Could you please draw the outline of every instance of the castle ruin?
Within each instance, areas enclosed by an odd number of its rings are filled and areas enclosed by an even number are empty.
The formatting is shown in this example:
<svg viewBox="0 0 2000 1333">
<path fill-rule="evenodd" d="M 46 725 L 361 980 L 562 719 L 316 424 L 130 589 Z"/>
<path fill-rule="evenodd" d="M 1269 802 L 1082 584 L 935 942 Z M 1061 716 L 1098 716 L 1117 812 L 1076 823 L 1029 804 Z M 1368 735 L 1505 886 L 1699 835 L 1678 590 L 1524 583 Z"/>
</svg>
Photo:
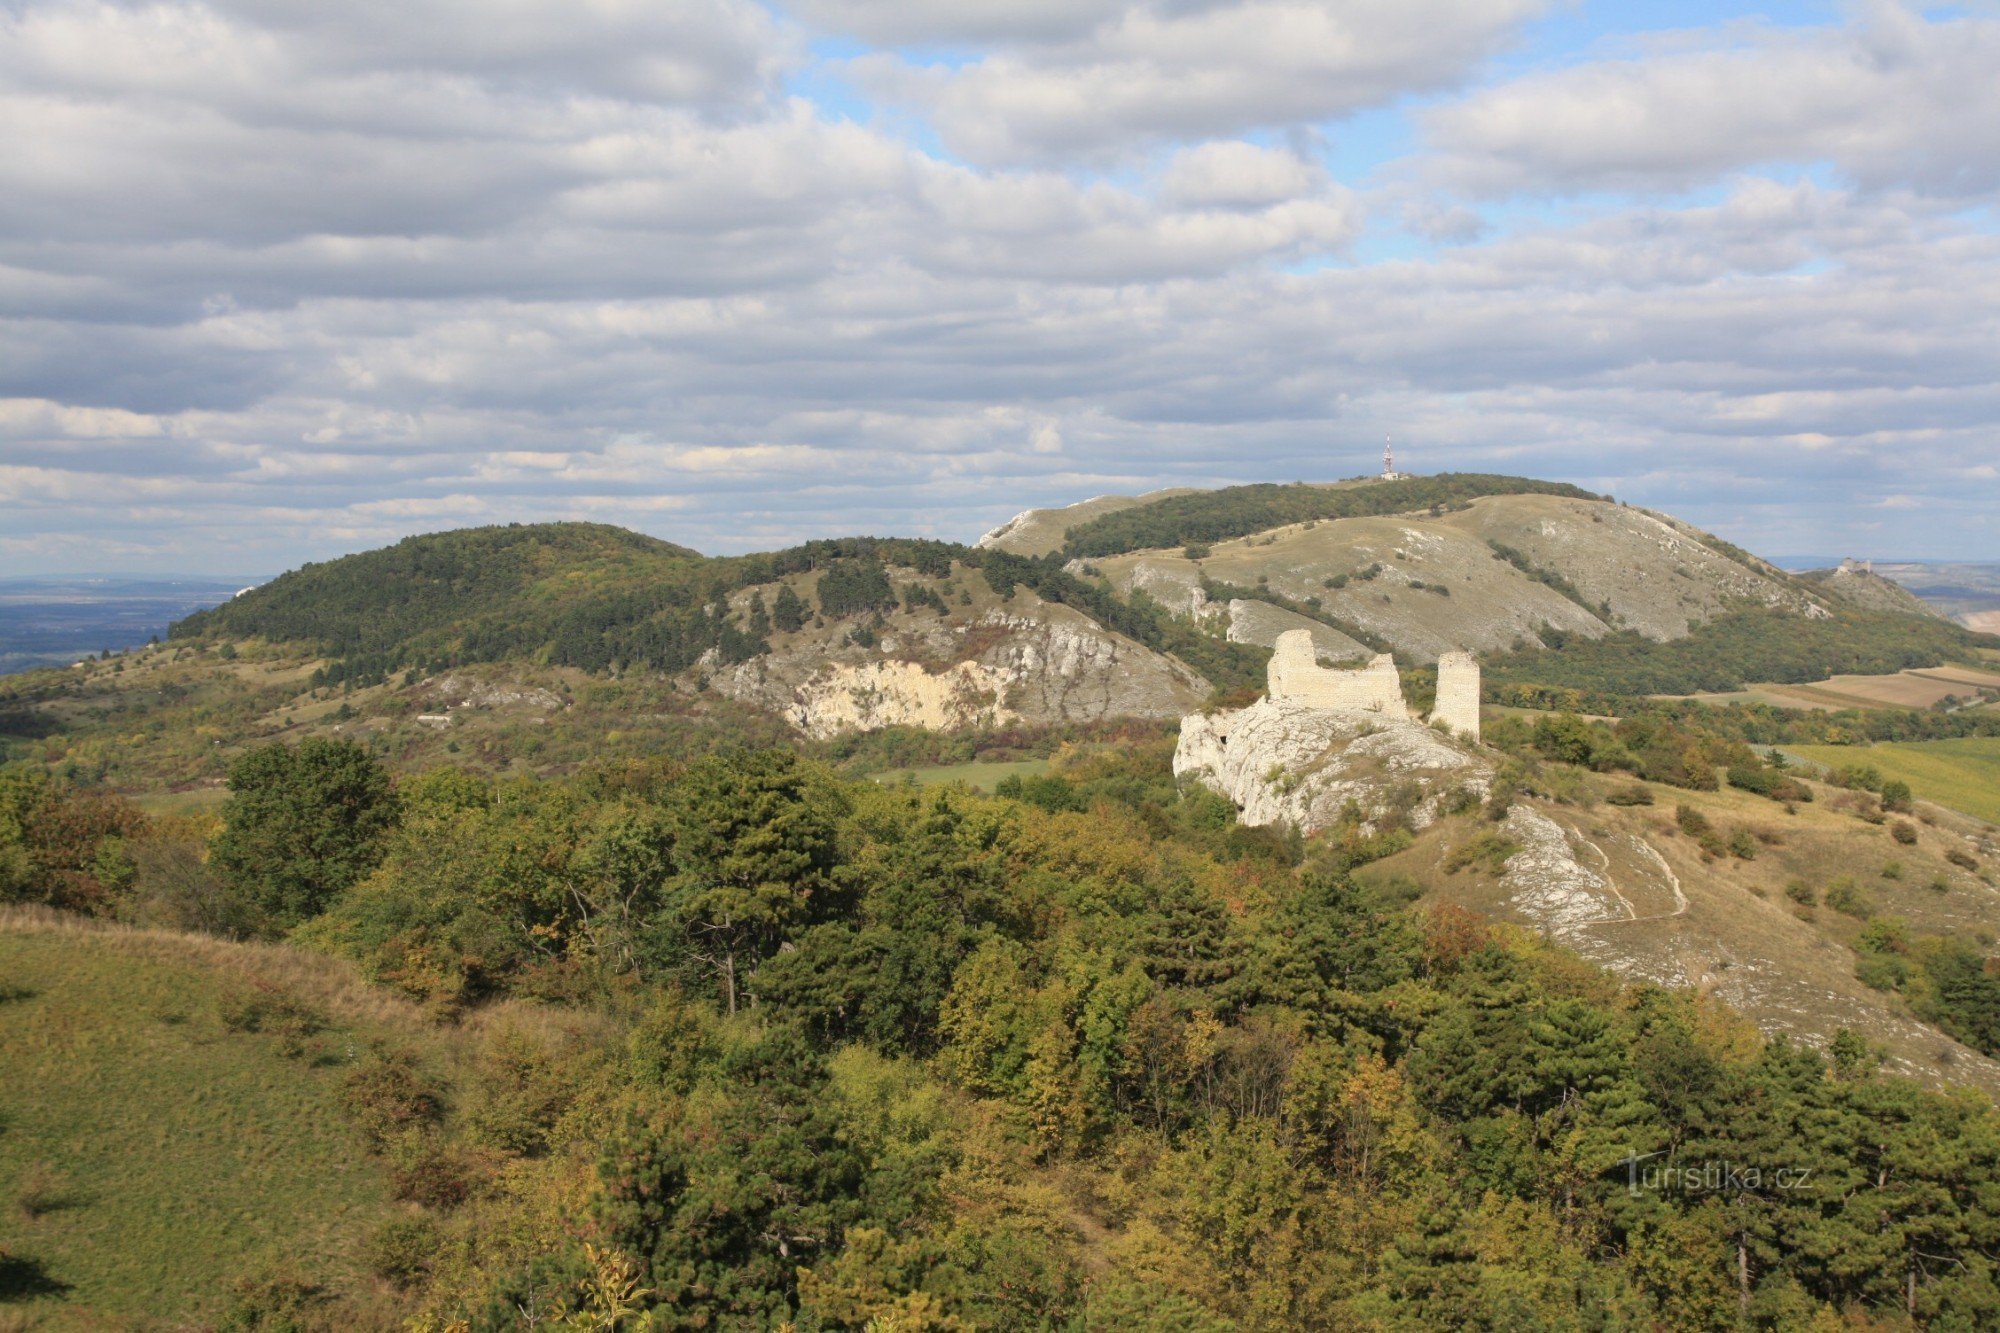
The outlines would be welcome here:
<svg viewBox="0 0 2000 1333">
<path fill-rule="evenodd" d="M 1320 666 L 1309 630 L 1290 630 L 1278 636 L 1268 668 L 1267 693 L 1271 699 L 1298 702 L 1317 708 L 1381 712 L 1400 719 L 1414 718 L 1402 696 L 1399 673 L 1391 656 L 1380 653 L 1359 669 L 1332 669 Z M 1448 724 L 1453 734 L 1476 742 L 1479 738 L 1480 673 L 1476 660 L 1467 652 L 1450 652 L 1439 658 L 1436 702 L 1429 720 Z"/>
<path fill-rule="evenodd" d="M 1434 724 L 1442 722 L 1448 725 L 1452 734 L 1475 742 L 1480 739 L 1480 712 L 1481 682 L 1479 665 L 1470 652 L 1447 652 L 1438 658 L 1436 694 L 1429 720 Z"/>
</svg>

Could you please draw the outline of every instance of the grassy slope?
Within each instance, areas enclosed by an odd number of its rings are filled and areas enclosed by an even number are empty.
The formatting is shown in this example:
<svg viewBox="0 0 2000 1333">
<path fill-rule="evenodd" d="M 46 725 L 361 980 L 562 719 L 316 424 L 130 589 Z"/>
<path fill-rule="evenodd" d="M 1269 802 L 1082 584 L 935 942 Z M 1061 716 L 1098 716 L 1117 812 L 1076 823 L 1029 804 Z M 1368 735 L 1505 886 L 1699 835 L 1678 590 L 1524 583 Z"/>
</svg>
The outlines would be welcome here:
<svg viewBox="0 0 2000 1333">
<path fill-rule="evenodd" d="M 362 1284 L 355 1250 L 391 1207 L 383 1176 L 336 1103 L 340 1070 L 281 1055 L 275 1036 L 228 1031 L 218 1013 L 227 991 L 263 974 L 311 996 L 336 1022 L 327 1035 L 332 1058 L 368 1035 L 399 1026 L 394 1003 L 353 990 L 335 965 L 299 955 L 152 932 L 104 930 L 14 913 L 0 918 L 0 989 L 17 996 L 0 1004 L 0 1116 L 0 1244 L 67 1289 L 25 1302 L 47 1327 L 107 1327 L 146 1317 L 176 1320 L 215 1314 L 232 1280 L 287 1271 L 350 1293 Z M 15 1205 L 23 1178 L 31 1170 L 57 1173 L 63 1205 L 32 1219 Z"/>
<path fill-rule="evenodd" d="M 1834 767 L 1864 763 L 1877 769 L 1887 777 L 1905 780 L 1918 797 L 1991 822 L 2000 823 L 2000 738 L 1980 737 L 1930 742 L 1882 744 L 1862 748 L 1837 746 L 1799 746 L 1786 748 L 1802 757 Z"/>
<path fill-rule="evenodd" d="M 956 764 L 892 769 L 876 775 L 878 781 L 892 785 L 910 779 L 925 786 L 962 782 L 975 789 L 990 792 L 996 783 L 1010 776 L 1033 777 L 1044 775 L 1049 771 L 1050 763 L 1046 758 L 1015 761 L 974 761 Z"/>
</svg>

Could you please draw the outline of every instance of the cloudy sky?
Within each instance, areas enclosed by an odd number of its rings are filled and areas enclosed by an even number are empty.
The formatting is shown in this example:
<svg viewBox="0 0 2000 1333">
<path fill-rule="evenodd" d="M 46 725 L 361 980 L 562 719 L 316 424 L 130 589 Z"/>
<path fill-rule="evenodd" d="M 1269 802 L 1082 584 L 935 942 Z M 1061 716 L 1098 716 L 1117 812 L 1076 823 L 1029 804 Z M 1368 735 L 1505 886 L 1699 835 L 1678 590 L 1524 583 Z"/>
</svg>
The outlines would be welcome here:
<svg viewBox="0 0 2000 1333">
<path fill-rule="evenodd" d="M 1762 552 L 2000 558 L 2000 7 L 1637 0 L 794 0 L 781 8 L 736 0 L 0 0 L 0 575 L 112 570 L 259 573 L 445 526 L 572 516 L 616 522 L 720 553 L 858 531 L 970 539 L 1024 507 L 1164 485 L 1343 477 L 1376 468 L 1385 432 L 1412 470 L 1494 469 L 1568 480 L 1681 514 Z"/>
</svg>

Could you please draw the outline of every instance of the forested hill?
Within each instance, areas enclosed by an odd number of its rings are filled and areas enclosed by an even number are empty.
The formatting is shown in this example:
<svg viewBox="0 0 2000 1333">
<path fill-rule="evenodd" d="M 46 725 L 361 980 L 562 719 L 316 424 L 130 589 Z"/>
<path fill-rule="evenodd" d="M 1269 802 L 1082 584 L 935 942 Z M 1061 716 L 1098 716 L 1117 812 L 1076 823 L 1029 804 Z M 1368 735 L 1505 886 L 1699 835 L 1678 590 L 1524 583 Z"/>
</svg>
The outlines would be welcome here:
<svg viewBox="0 0 2000 1333">
<path fill-rule="evenodd" d="M 814 575 L 801 615 L 868 621 L 905 607 L 951 616 L 936 588 L 957 574 L 976 573 L 987 595 L 1004 601 L 1023 586 L 1044 602 L 1073 606 L 1099 625 L 1180 660 L 1218 686 L 1261 680 L 1261 649 L 1215 640 L 1143 600 L 1129 601 L 1066 571 L 1060 562 L 924 539 L 856 537 L 813 541 L 775 552 L 720 558 L 614 527 L 576 522 L 456 530 L 410 538 L 393 546 L 299 569 L 172 627 L 172 640 L 258 640 L 300 647 L 335 659 L 328 682 L 379 682 L 392 671 L 525 659 L 595 671 L 630 665 L 670 674 L 690 670 L 712 652 L 723 663 L 738 663 L 770 651 L 769 633 L 799 627 L 786 619 L 781 581 Z M 747 607 L 738 595 L 759 588 Z"/>
<path fill-rule="evenodd" d="M 1852 604 L 1691 526 L 1560 483 L 1470 473 L 1321 485 L 1251 485 L 1161 496 L 1107 512 L 1099 501 L 1068 511 L 1032 511 L 978 547 L 921 539 L 857 537 L 813 541 L 775 552 L 721 558 L 607 525 L 560 523 L 450 530 L 300 569 L 173 627 L 175 641 L 274 644 L 285 654 L 330 658 L 311 684 L 370 686 L 474 663 L 527 662 L 599 673 L 636 669 L 685 680 L 760 659 L 796 683 L 832 663 L 858 667 L 886 641 L 935 672 L 1056 624 L 1080 624 L 1052 603 L 1156 653 L 1224 690 L 1261 684 L 1265 654 L 1279 631 L 1303 626 L 1360 650 L 1393 651 L 1406 665 L 1423 666 L 1451 648 L 1477 652 L 1495 668 L 1489 683 L 1625 693 L 1682 693 L 1941 664 L 1978 646 L 1966 631 L 1945 621 Z M 1057 692 L 1044 650 L 1022 647 L 1014 681 Z M 1149 715 L 1169 715 L 1177 701 L 1147 696 Z"/>
<path fill-rule="evenodd" d="M 302 567 L 219 606 L 191 616 L 172 627 L 174 637 L 227 637 L 311 644 L 329 653 L 373 652 L 436 635 L 449 628 L 496 619 L 527 623 L 581 600 L 650 580 L 684 584 L 708 559 L 691 549 L 610 525 L 568 522 L 480 527 L 410 537 L 391 546 Z"/>
<path fill-rule="evenodd" d="M 1585 500 L 1605 499 L 1571 484 L 1494 474 L 1448 473 L 1336 486 L 1253 484 L 1172 496 L 1099 516 L 1068 529 L 1063 547 L 1069 556 L 1085 558 L 1222 541 L 1306 521 L 1382 516 L 1463 503 L 1482 497 L 1513 495 L 1546 495 Z"/>
</svg>

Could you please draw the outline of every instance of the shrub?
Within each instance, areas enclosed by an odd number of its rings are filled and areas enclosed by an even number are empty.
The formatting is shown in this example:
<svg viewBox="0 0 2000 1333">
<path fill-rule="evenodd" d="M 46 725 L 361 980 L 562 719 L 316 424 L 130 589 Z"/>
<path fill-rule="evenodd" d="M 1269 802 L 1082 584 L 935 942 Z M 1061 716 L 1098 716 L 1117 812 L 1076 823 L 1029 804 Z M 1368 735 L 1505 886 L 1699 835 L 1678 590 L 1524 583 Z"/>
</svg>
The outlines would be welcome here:
<svg viewBox="0 0 2000 1333">
<path fill-rule="evenodd" d="M 343 1089 L 343 1104 L 358 1126 L 378 1147 L 413 1129 L 433 1124 L 441 1117 L 442 1105 L 438 1094 L 420 1074 L 414 1056 L 407 1051 L 377 1048 L 348 1074 Z"/>
<path fill-rule="evenodd" d="M 1198 544 L 1189 544 L 1183 548 L 1183 555 L 1187 560 L 1196 561 L 1208 558 L 1211 553 L 1210 546 Z"/>
<path fill-rule="evenodd" d="M 1880 790 L 1881 803 L 1884 809 L 1894 812 L 1907 813 L 1912 809 L 1913 803 L 1912 793 L 1908 784 L 1900 780 L 1889 780 L 1882 783 Z"/>
<path fill-rule="evenodd" d="M 225 1028 L 234 1033 L 260 1033 L 277 1036 L 279 1053 L 291 1058 L 302 1056 L 315 1048 L 309 1040 L 330 1026 L 326 1015 L 308 1002 L 263 979 L 252 978 L 246 986 L 225 991 L 218 999 L 218 1014 Z"/>
<path fill-rule="evenodd" d="M 321 1326 L 317 1316 L 332 1299 L 322 1286 L 292 1275 L 279 1275 L 258 1280 L 240 1279 L 233 1285 L 230 1301 L 216 1327 L 222 1333 L 287 1333 Z"/>
<path fill-rule="evenodd" d="M 1786 885 L 1785 892 L 1788 898 L 1804 906 L 1815 906 L 1818 900 L 1816 891 L 1802 879 L 1794 878 Z"/>
<path fill-rule="evenodd" d="M 460 1206 L 474 1195 L 479 1181 L 481 1163 L 470 1153 L 432 1134 L 419 1131 L 408 1133 L 389 1146 L 388 1161 L 390 1185 L 397 1199 L 445 1211 Z"/>
<path fill-rule="evenodd" d="M 1890 826 L 1891 837 L 1898 843 L 1904 845 L 1913 845 L 1919 840 L 1916 828 L 1910 822 L 1898 820 Z"/>
<path fill-rule="evenodd" d="M 1488 829 L 1454 850 L 1444 861 L 1442 867 L 1447 874 L 1454 874 L 1468 867 L 1478 865 L 1495 875 L 1503 873 L 1506 863 L 1519 849 L 1519 844 L 1496 831 Z"/>
<path fill-rule="evenodd" d="M 1618 806 L 1651 806 L 1655 801 L 1650 788 L 1637 783 L 1617 788 L 1608 793 L 1605 798 L 1607 803 Z"/>
<path fill-rule="evenodd" d="M 1725 773 L 1730 786 L 1765 796 L 1771 795 L 1778 779 L 1769 769 L 1748 767 L 1744 765 L 1731 765 Z"/>
<path fill-rule="evenodd" d="M 1970 854 L 1961 849 L 1954 848 L 1945 852 L 1945 859 L 1953 865 L 1965 870 L 1976 872 L 1979 868 L 1979 861 Z"/>
<path fill-rule="evenodd" d="M 1875 909 L 1872 903 L 1851 878 L 1842 877 L 1829 886 L 1825 895 L 1825 904 L 1834 910 L 1861 920 L 1866 920 L 1873 915 Z"/>
<path fill-rule="evenodd" d="M 1757 853 L 1757 842 L 1755 837 L 1748 829 L 1738 828 L 1730 835 L 1727 845 L 1729 853 L 1738 859 L 1747 860 L 1755 860 Z"/>
<path fill-rule="evenodd" d="M 440 1241 L 437 1225 L 427 1216 L 392 1218 L 376 1230 L 366 1243 L 365 1256 L 370 1271 L 400 1288 L 414 1287 L 427 1277 L 435 1260 Z"/>
</svg>

